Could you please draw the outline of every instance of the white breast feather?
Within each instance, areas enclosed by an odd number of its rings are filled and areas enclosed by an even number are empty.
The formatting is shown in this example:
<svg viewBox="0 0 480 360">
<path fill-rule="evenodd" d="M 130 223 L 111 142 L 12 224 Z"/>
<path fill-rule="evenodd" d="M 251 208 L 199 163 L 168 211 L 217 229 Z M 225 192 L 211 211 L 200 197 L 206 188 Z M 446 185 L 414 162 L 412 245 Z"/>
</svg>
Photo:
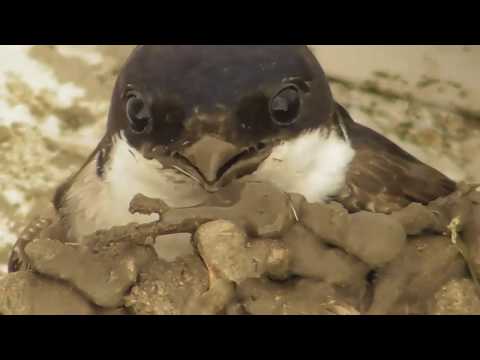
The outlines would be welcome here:
<svg viewBox="0 0 480 360">
<path fill-rule="evenodd" d="M 79 239 L 96 231 L 122 225 L 126 225 L 133 222 L 142 223 L 154 221 L 157 216 L 133 215 L 128 211 L 130 202 L 136 194 L 142 194 L 149 197 L 163 199 L 170 207 L 184 207 L 198 205 L 206 198 L 206 194 L 198 184 L 189 178 L 170 169 L 163 169 L 160 163 L 155 160 L 147 160 L 121 137 L 117 137 L 114 142 L 110 156 L 111 161 L 106 164 L 105 171 L 105 177 L 102 181 L 96 174 L 96 164 L 93 160 L 81 173 L 69 191 L 66 198 L 67 205 L 66 209 L 70 214 L 72 233 L 73 237 Z"/>
<path fill-rule="evenodd" d="M 71 215 L 72 235 L 78 239 L 99 230 L 135 222 L 141 223 L 154 221 L 156 216 L 131 215 L 128 210 L 130 202 L 136 194 L 140 193 L 150 197 L 164 200 L 169 206 L 176 207 L 196 206 L 206 199 L 207 195 L 197 183 L 189 178 L 170 169 L 165 169 L 155 160 L 147 160 L 126 142 L 123 137 L 117 137 L 114 142 L 110 159 L 105 168 L 105 178 L 103 182 L 96 176 L 95 161 L 88 165 L 80 175 L 68 193 L 66 207 Z M 330 196 L 336 194 L 344 185 L 347 168 L 354 156 L 354 152 L 350 145 L 332 132 L 328 137 L 320 131 L 312 131 L 296 139 L 277 146 L 270 157 L 264 161 L 255 173 L 243 179 L 270 182 L 286 192 L 302 194 L 310 202 L 324 201 Z"/>
<path fill-rule="evenodd" d="M 335 133 L 326 134 L 318 129 L 305 134 L 296 139 L 284 143 L 276 147 L 271 155 L 250 178 L 265 181 L 269 181 L 286 192 L 301 194 L 310 202 L 320 202 L 324 201 L 341 190 L 344 184 L 347 170 L 355 154 L 349 143 L 342 139 Z"/>
</svg>

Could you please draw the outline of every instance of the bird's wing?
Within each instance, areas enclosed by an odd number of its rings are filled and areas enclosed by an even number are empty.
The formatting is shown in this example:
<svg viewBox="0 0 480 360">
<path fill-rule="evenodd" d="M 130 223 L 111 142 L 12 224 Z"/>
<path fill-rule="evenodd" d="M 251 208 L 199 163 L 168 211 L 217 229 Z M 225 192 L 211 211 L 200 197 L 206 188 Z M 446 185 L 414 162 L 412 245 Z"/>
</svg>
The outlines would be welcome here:
<svg viewBox="0 0 480 360">
<path fill-rule="evenodd" d="M 440 197 L 446 196 L 456 190 L 456 183 L 438 171 L 418 160 L 384 137 L 372 130 L 353 122 L 346 110 L 340 107 L 339 112 L 343 119 L 353 147 L 356 153 L 347 173 L 345 190 L 339 195 L 339 200 L 351 211 L 365 210 L 388 213 L 398 210 L 413 202 L 426 204 Z"/>
<path fill-rule="evenodd" d="M 41 216 L 35 217 L 22 232 L 19 236 L 10 255 L 8 263 L 8 271 L 9 273 L 32 270 L 24 250 L 27 244 L 45 235 L 46 230 L 50 230 L 48 234 L 56 234 L 60 228 L 60 224 L 56 226 L 55 232 L 50 229 L 50 227 L 57 219 L 57 215 L 52 205 L 49 205 Z"/>
</svg>

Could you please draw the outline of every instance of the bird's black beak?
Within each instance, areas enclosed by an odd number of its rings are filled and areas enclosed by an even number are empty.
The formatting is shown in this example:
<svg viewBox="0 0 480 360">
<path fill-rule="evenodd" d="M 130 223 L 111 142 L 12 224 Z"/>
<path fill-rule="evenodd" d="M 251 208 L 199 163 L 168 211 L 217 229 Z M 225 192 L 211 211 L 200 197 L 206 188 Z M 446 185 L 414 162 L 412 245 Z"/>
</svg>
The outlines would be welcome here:
<svg viewBox="0 0 480 360">
<path fill-rule="evenodd" d="M 266 146 L 261 144 L 254 147 L 242 148 L 231 143 L 210 135 L 206 135 L 196 142 L 185 149 L 174 154 L 174 156 L 180 170 L 190 175 L 198 180 L 205 189 L 210 192 L 215 192 L 235 179 L 250 174 L 255 171 L 266 158 L 271 154 L 271 150 Z"/>
</svg>

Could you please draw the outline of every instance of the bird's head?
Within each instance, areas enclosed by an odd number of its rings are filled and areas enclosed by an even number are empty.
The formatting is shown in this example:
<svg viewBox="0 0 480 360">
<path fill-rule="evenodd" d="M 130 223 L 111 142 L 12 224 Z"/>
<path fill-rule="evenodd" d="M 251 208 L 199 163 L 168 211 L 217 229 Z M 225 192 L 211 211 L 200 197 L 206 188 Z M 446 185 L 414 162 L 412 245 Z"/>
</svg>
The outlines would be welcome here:
<svg viewBox="0 0 480 360">
<path fill-rule="evenodd" d="M 334 111 L 334 101 L 323 70 L 314 56 L 306 46 L 292 45 L 147 45 L 136 47 L 121 71 L 114 90 L 109 116 L 108 134 L 121 134 L 132 147 L 149 160 L 156 159 L 165 167 L 174 169 L 196 180 L 209 192 L 214 192 L 234 179 L 254 172 L 270 155 L 276 146 L 323 126 L 328 123 Z"/>
</svg>

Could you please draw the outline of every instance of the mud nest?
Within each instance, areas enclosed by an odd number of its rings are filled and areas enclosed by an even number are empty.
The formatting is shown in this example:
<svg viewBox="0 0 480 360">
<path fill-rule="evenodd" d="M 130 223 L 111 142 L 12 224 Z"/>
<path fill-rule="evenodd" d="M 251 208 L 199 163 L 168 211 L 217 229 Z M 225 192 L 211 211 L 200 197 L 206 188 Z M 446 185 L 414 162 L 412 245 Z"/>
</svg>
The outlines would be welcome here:
<svg viewBox="0 0 480 360">
<path fill-rule="evenodd" d="M 51 218 L 40 219 L 25 230 L 23 252 L 31 270 L 11 273 L 0 280 L 0 314 L 329 314 L 480 314 L 480 302 L 477 279 L 480 274 L 480 193 L 472 186 L 462 185 L 456 193 L 425 206 L 416 203 L 391 215 L 363 212 L 351 214 L 339 203 L 311 204 L 299 195 L 282 193 L 270 185 L 259 183 L 235 184 L 214 195 L 202 206 L 185 209 L 170 209 L 161 201 L 139 195 L 132 201 L 130 212 L 159 215 L 159 221 L 143 225 L 133 224 L 96 233 L 80 244 L 63 242 L 60 224 Z M 169 261 L 160 258 L 156 251 L 166 235 L 190 234 L 191 253 Z"/>
</svg>

